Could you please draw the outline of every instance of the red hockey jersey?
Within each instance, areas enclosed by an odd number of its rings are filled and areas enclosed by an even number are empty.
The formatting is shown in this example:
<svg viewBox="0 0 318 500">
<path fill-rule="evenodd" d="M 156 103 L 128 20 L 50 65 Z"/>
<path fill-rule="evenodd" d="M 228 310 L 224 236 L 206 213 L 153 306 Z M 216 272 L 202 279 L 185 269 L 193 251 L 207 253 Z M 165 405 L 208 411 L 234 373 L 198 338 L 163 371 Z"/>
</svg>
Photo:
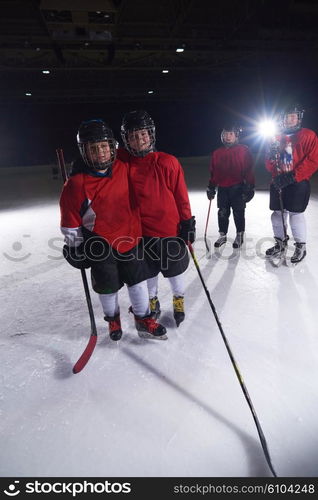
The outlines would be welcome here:
<svg viewBox="0 0 318 500">
<path fill-rule="evenodd" d="M 125 159 L 129 157 L 129 170 L 130 180 L 133 187 L 137 203 L 140 209 L 142 232 L 144 236 L 166 237 L 178 235 L 178 227 L 181 220 L 186 220 L 192 217 L 187 188 L 182 167 L 176 157 L 167 153 L 159 152 L 148 153 L 145 157 L 135 157 L 129 154 L 125 150 L 119 149 L 119 156 Z"/>
<path fill-rule="evenodd" d="M 111 177 L 97 177 L 84 173 L 79 173 L 69 178 L 65 184 L 60 199 L 61 221 L 61 230 L 65 237 L 66 244 L 70 246 L 77 246 L 83 241 L 82 232 L 82 226 L 94 233 L 105 238 L 111 246 L 120 252 L 126 252 L 138 244 L 138 240 L 141 236 L 141 226 L 138 208 L 133 203 L 128 178 L 128 169 L 126 164 L 117 159 L 113 165 Z"/>
<path fill-rule="evenodd" d="M 227 148 L 223 146 L 212 152 L 210 164 L 210 181 L 213 185 L 223 187 L 229 187 L 243 182 L 243 181 L 254 186 L 255 184 L 255 178 L 253 166 L 253 158 L 248 147 L 246 145 L 238 144 Z"/>
<path fill-rule="evenodd" d="M 272 173 L 273 177 L 285 171 L 293 171 L 296 181 L 299 182 L 306 179 L 307 181 L 318 169 L 318 138 L 314 131 L 302 127 L 298 132 L 290 135 L 280 135 L 275 138 L 280 145 L 282 150 L 288 150 L 289 157 L 288 170 L 286 170 L 285 165 L 286 161 L 282 157 L 282 165 L 278 165 L 276 161 L 268 158 L 265 163 L 266 168 Z"/>
</svg>

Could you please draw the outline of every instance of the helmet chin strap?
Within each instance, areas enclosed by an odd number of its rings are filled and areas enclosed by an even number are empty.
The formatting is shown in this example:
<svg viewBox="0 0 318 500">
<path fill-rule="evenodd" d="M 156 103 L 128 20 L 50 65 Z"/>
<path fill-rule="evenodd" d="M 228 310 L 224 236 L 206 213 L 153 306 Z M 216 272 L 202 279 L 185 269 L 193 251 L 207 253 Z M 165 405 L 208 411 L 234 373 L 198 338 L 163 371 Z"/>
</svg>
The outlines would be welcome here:
<svg viewBox="0 0 318 500">
<path fill-rule="evenodd" d="M 292 134 L 296 132 L 301 129 L 301 124 L 298 124 L 292 127 L 287 127 L 283 128 L 283 133 L 289 135 L 287 134 Z"/>
<path fill-rule="evenodd" d="M 223 143 L 226 148 L 229 148 L 234 146 L 237 145 L 238 141 L 237 139 L 236 141 L 232 142 L 226 142 L 224 141 Z"/>
<path fill-rule="evenodd" d="M 109 168 L 110 168 L 110 167 L 109 163 L 102 164 L 100 163 L 96 164 L 92 163 L 91 167 L 95 169 L 96 170 L 105 170 Z"/>
<path fill-rule="evenodd" d="M 149 153 L 154 151 L 154 148 L 152 147 L 144 150 L 138 151 L 132 148 L 131 149 L 131 153 L 136 157 L 144 157 Z"/>
</svg>

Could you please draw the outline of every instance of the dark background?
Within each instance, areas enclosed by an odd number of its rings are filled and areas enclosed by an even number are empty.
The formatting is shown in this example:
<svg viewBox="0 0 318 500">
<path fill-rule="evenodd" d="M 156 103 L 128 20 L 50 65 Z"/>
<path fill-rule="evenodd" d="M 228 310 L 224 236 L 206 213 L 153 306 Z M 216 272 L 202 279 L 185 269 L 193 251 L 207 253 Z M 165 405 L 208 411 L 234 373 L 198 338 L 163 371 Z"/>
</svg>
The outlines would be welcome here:
<svg viewBox="0 0 318 500">
<path fill-rule="evenodd" d="M 220 133 L 224 123 L 233 121 L 244 126 L 242 139 L 257 155 L 263 144 L 254 133 L 256 122 L 262 115 L 274 113 L 292 102 L 300 102 L 305 110 L 303 125 L 318 131 L 318 6 L 311 0 L 210 1 L 164 0 L 159 1 L 133 0 L 0 0 L 0 129 L 1 145 L 0 166 L 34 165 L 55 162 L 55 148 L 63 147 L 68 162 L 77 154 L 76 141 L 77 128 L 82 120 L 98 117 L 108 121 L 119 140 L 122 115 L 129 110 L 140 108 L 147 109 L 157 124 L 157 148 L 181 157 L 207 155 L 220 144 Z M 179 46 L 185 47 L 183 54 L 177 54 L 175 50 Z M 42 69 L 50 69 L 50 75 L 42 75 Z M 167 75 L 161 74 L 164 68 L 170 69 Z"/>
</svg>

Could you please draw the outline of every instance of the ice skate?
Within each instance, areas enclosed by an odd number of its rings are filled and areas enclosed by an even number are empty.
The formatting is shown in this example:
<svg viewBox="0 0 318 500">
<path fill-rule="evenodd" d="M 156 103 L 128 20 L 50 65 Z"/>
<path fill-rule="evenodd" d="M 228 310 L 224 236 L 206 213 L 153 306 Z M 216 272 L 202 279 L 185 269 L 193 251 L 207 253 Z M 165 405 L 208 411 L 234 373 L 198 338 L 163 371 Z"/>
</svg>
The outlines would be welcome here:
<svg viewBox="0 0 318 500">
<path fill-rule="evenodd" d="M 111 339 L 111 340 L 116 341 L 120 340 L 122 336 L 122 331 L 121 326 L 120 315 L 118 314 L 117 316 L 111 317 L 105 316 L 104 318 L 109 324 L 109 335 Z"/>
<path fill-rule="evenodd" d="M 241 247 L 243 243 L 244 237 L 244 232 L 237 232 L 236 237 L 233 243 L 233 248 L 237 248 L 236 249 Z"/>
<path fill-rule="evenodd" d="M 182 321 L 184 321 L 185 317 L 184 308 L 184 297 L 180 296 L 173 296 L 173 313 L 174 317 L 177 327 L 179 326 Z"/>
<path fill-rule="evenodd" d="M 166 334 L 166 328 L 155 320 L 151 313 L 149 315 L 142 317 L 136 316 L 134 313 L 135 324 L 139 337 L 146 339 L 166 340 L 168 338 Z M 133 312 L 132 307 L 130 307 L 128 312 Z"/>
<path fill-rule="evenodd" d="M 155 296 L 149 300 L 150 310 L 151 314 L 154 319 L 158 319 L 159 318 L 161 313 L 160 304 L 159 300 L 157 296 Z"/>
<path fill-rule="evenodd" d="M 295 245 L 295 249 L 294 253 L 291 258 L 291 262 L 292 264 L 296 264 L 303 260 L 305 258 L 306 254 L 306 243 L 301 243 L 297 242 L 293 245 Z"/>
<path fill-rule="evenodd" d="M 280 266 L 285 259 L 287 251 L 287 246 L 288 236 L 286 240 L 282 240 L 281 238 L 275 237 L 276 242 L 274 246 L 266 250 L 265 255 L 272 263 L 275 267 L 276 267 Z"/>
<path fill-rule="evenodd" d="M 227 240 L 227 237 L 225 233 L 221 232 L 218 234 L 220 235 L 218 239 L 215 241 L 214 246 L 214 247 L 218 248 L 225 244 Z"/>
</svg>

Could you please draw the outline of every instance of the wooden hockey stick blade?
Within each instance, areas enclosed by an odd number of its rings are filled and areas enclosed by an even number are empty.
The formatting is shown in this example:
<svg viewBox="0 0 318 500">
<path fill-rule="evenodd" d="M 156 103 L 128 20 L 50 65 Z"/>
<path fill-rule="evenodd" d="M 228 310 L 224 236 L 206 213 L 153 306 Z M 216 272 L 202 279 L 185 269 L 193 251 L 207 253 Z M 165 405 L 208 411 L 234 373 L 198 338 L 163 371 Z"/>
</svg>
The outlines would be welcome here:
<svg viewBox="0 0 318 500">
<path fill-rule="evenodd" d="M 86 365 L 90 358 L 93 352 L 96 345 L 97 339 L 97 335 L 95 334 L 91 334 L 89 341 L 84 351 L 81 356 L 75 364 L 72 371 L 75 374 L 79 373 Z"/>
</svg>

